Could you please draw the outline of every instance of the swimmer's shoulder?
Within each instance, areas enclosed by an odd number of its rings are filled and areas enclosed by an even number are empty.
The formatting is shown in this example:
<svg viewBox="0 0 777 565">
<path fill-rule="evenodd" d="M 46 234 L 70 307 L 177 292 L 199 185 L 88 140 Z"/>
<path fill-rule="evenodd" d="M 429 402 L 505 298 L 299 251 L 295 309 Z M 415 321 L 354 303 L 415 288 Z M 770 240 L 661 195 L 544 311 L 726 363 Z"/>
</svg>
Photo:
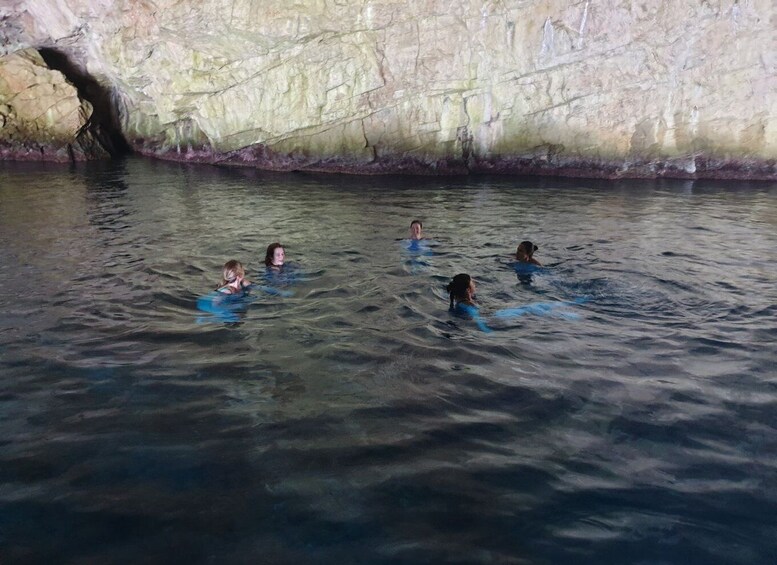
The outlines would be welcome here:
<svg viewBox="0 0 777 565">
<path fill-rule="evenodd" d="M 477 306 L 471 303 L 459 302 L 454 306 L 454 312 L 460 315 L 473 316 L 478 315 L 479 311 Z"/>
</svg>

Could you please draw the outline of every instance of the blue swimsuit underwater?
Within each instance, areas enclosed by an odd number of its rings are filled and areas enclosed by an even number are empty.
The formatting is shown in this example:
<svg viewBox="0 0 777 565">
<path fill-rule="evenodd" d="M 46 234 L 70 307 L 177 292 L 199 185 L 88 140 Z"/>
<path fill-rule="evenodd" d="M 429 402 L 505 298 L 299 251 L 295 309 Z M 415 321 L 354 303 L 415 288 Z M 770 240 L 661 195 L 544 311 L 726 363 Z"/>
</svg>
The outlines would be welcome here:
<svg viewBox="0 0 777 565">
<path fill-rule="evenodd" d="M 286 290 L 278 287 L 279 284 L 288 284 L 296 277 L 291 270 L 284 273 L 270 273 L 270 268 L 263 279 L 272 284 L 251 284 L 243 287 L 243 291 L 235 294 L 225 292 L 226 286 L 197 298 L 197 309 L 210 315 L 197 318 L 198 323 L 218 322 L 223 323 L 234 323 L 240 320 L 239 314 L 243 313 L 248 309 L 248 305 L 257 299 L 249 293 L 253 291 L 260 291 L 273 296 L 290 297 L 294 294 L 291 290 Z"/>
<path fill-rule="evenodd" d="M 542 316 L 552 315 L 561 317 L 572 320 L 580 318 L 579 313 L 564 311 L 564 308 L 588 302 L 588 298 L 578 298 L 572 301 L 540 302 L 517 307 L 498 310 L 492 316 L 497 319 L 507 319 L 519 317 L 528 314 L 532 314 Z M 457 315 L 471 319 L 475 322 L 479 329 L 489 334 L 492 330 L 481 316 L 477 306 L 460 302 L 453 308 L 453 312 Z"/>
<path fill-rule="evenodd" d="M 210 322 L 225 323 L 232 323 L 239 322 L 240 318 L 239 314 L 245 312 L 249 304 L 253 301 L 253 297 L 245 292 L 234 294 L 229 294 L 216 290 L 197 299 L 197 309 L 210 315 L 197 317 L 197 323 L 206 323 Z"/>
<path fill-rule="evenodd" d="M 407 257 L 404 262 L 409 269 L 411 273 L 416 274 L 424 270 L 431 265 L 430 261 L 426 258 L 434 255 L 434 251 L 430 246 L 431 241 L 422 239 L 420 240 L 401 240 L 402 244 L 402 254 Z"/>
</svg>

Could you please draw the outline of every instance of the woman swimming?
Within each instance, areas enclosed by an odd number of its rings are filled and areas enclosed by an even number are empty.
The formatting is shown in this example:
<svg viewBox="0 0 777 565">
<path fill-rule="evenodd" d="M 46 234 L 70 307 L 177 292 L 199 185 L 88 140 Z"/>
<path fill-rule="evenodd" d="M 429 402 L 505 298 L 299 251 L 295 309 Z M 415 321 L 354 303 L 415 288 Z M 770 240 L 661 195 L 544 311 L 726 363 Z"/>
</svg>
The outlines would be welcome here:
<svg viewBox="0 0 777 565">
<path fill-rule="evenodd" d="M 245 270 L 242 264 L 236 260 L 230 260 L 223 266 L 222 280 L 216 290 L 220 293 L 225 294 L 234 294 L 242 292 L 251 285 L 250 281 L 245 279 Z"/>
<path fill-rule="evenodd" d="M 285 263 L 285 250 L 281 243 L 276 242 L 269 245 L 266 252 L 264 263 L 266 267 L 263 279 L 269 284 L 265 285 L 256 285 L 253 287 L 269 294 L 278 295 L 286 297 L 293 296 L 294 292 L 277 288 L 280 286 L 285 286 L 290 284 L 296 280 L 297 276 L 296 270 L 294 265 Z"/>
<path fill-rule="evenodd" d="M 455 276 L 446 288 L 450 297 L 450 309 L 454 314 L 472 319 L 482 331 L 489 333 L 494 331 L 480 315 L 480 311 L 475 301 L 475 283 L 470 275 L 462 273 Z M 571 301 L 556 301 L 528 304 L 518 307 L 502 309 L 493 313 L 489 318 L 500 319 L 516 318 L 528 314 L 540 316 L 554 315 L 568 319 L 577 319 L 581 316 L 577 313 L 568 311 L 568 307 L 582 304 L 588 300 L 585 296 Z"/>
<path fill-rule="evenodd" d="M 526 263 L 541 267 L 541 263 L 537 260 L 533 258 L 533 253 L 538 250 L 538 247 L 530 241 L 522 241 L 517 248 L 515 257 L 518 262 L 522 263 Z"/>
<path fill-rule="evenodd" d="M 282 271 L 285 260 L 285 249 L 278 241 L 268 246 L 264 263 L 267 268 L 276 271 Z"/>
<path fill-rule="evenodd" d="M 450 300 L 450 310 L 459 315 L 467 317 L 475 321 L 479 328 L 486 333 L 492 331 L 480 316 L 478 307 L 475 302 L 475 283 L 471 276 L 465 273 L 460 273 L 453 277 L 452 281 L 447 285 L 446 289 L 449 294 Z"/>
<path fill-rule="evenodd" d="M 475 293 L 475 285 L 474 281 L 470 275 L 464 273 L 460 273 L 453 277 L 452 281 L 447 285 L 446 289 L 450 297 L 450 309 L 455 310 L 459 305 L 475 307 L 474 297 Z"/>
<path fill-rule="evenodd" d="M 410 240 L 419 240 L 423 239 L 422 233 L 423 225 L 420 220 L 416 219 L 411 222 L 410 227 Z"/>
</svg>

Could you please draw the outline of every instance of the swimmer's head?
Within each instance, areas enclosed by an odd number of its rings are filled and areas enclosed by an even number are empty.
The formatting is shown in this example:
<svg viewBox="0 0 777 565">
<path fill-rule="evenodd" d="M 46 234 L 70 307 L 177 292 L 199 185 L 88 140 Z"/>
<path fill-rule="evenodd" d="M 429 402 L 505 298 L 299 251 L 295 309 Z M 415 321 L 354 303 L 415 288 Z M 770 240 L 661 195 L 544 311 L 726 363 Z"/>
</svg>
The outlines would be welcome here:
<svg viewBox="0 0 777 565">
<path fill-rule="evenodd" d="M 523 241 L 518 245 L 516 252 L 516 259 L 519 261 L 529 261 L 532 257 L 534 252 L 538 250 L 538 246 L 534 245 L 531 241 Z"/>
<path fill-rule="evenodd" d="M 411 239 L 416 240 L 421 239 L 422 235 L 422 231 L 423 225 L 420 220 L 416 219 L 411 222 L 410 227 L 410 233 Z"/>
<path fill-rule="evenodd" d="M 452 309 L 455 303 L 464 302 L 472 302 L 475 294 L 475 283 L 471 276 L 465 273 L 460 273 L 455 276 L 447 286 L 446 289 L 450 297 L 450 306 Z"/>
<path fill-rule="evenodd" d="M 285 251 L 283 247 L 280 243 L 276 242 L 269 245 L 266 252 L 265 263 L 266 267 L 279 267 L 283 266 L 285 259 Z"/>
<path fill-rule="evenodd" d="M 240 282 L 245 276 L 245 270 L 242 264 L 236 260 L 231 260 L 226 262 L 223 268 L 222 278 L 222 282 L 220 286 L 223 286 Z"/>
</svg>

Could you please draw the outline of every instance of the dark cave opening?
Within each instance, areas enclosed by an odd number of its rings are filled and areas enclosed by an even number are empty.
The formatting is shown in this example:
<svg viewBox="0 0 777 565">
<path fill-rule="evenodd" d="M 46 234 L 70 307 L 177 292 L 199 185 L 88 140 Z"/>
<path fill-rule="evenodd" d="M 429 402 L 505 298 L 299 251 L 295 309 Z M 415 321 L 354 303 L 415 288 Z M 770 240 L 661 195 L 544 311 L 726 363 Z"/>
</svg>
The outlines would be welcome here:
<svg viewBox="0 0 777 565">
<path fill-rule="evenodd" d="M 39 48 L 39 53 L 49 67 L 62 73 L 70 83 L 74 85 L 78 92 L 80 97 L 92 103 L 93 111 L 88 128 L 91 133 L 112 157 L 119 157 L 133 153 L 132 150 L 122 133 L 118 111 L 113 102 L 110 90 L 101 85 L 96 79 L 86 73 L 70 60 L 66 54 L 54 48 Z"/>
</svg>

